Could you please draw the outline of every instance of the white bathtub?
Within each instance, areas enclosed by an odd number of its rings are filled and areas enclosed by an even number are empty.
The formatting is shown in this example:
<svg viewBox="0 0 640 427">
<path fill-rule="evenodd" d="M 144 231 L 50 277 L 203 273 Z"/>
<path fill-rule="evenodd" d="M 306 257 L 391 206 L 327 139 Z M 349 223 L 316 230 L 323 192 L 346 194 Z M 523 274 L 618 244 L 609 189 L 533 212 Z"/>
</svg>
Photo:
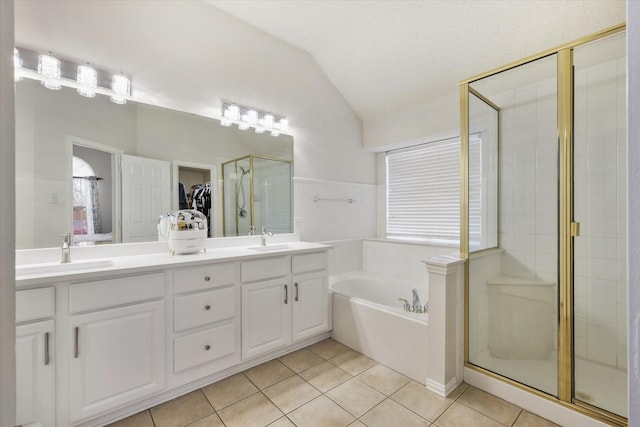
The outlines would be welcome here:
<svg viewBox="0 0 640 427">
<path fill-rule="evenodd" d="M 330 277 L 330 287 L 333 293 L 333 338 L 377 361 L 423 384 L 427 379 L 428 315 L 406 312 L 402 308 L 403 304 L 397 298 L 405 298 L 411 303 L 412 289 L 416 288 L 421 299 L 421 304 L 425 304 L 427 296 L 427 283 L 420 283 L 405 281 L 364 272 L 353 272 Z"/>
</svg>

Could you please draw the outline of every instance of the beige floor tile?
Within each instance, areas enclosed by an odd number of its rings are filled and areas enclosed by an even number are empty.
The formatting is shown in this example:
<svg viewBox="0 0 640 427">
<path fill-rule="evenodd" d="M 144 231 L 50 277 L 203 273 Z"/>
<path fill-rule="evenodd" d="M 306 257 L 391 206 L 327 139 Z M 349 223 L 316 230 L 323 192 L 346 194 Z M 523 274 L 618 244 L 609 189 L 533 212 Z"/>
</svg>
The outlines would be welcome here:
<svg viewBox="0 0 640 427">
<path fill-rule="evenodd" d="M 430 425 L 428 421 L 411 411 L 391 399 L 387 399 L 360 418 L 368 427 L 387 427 L 391 426 L 414 427 L 426 427 Z"/>
<path fill-rule="evenodd" d="M 358 420 L 356 420 L 351 424 L 347 427 L 367 427 L 367 426 Z"/>
<path fill-rule="evenodd" d="M 353 377 L 351 375 L 329 362 L 325 362 L 321 364 L 304 371 L 299 374 L 302 377 L 312 385 L 323 393 L 348 380 Z"/>
<path fill-rule="evenodd" d="M 263 392 L 278 408 L 286 414 L 319 396 L 320 392 L 310 385 L 303 379 L 296 375 L 264 389 Z"/>
<path fill-rule="evenodd" d="M 314 344 L 307 348 L 325 359 L 330 359 L 346 351 L 350 350 L 348 347 L 330 338 Z"/>
<path fill-rule="evenodd" d="M 402 405 L 428 420 L 433 421 L 439 416 L 452 404 L 451 400 L 442 397 L 426 389 L 426 387 L 414 381 L 411 381 L 397 392 L 392 395 L 391 398 Z"/>
<path fill-rule="evenodd" d="M 207 386 L 201 389 L 216 411 L 245 398 L 259 391 L 242 373 L 240 373 L 227 378 Z"/>
<path fill-rule="evenodd" d="M 250 381 L 254 383 L 261 390 L 267 387 L 294 375 L 294 372 L 289 369 L 278 360 L 275 359 L 257 366 L 246 371 L 244 373 Z"/>
<path fill-rule="evenodd" d="M 182 427 L 207 416 L 215 412 L 200 389 L 192 392 L 152 408 L 150 410 L 156 427 Z"/>
<path fill-rule="evenodd" d="M 324 362 L 324 359 L 315 353 L 305 348 L 288 354 L 284 356 L 280 357 L 280 361 L 286 366 L 292 370 L 297 373 Z"/>
<path fill-rule="evenodd" d="M 461 403 L 479 412 L 492 418 L 505 425 L 512 425 L 520 413 L 521 409 L 514 405 L 488 393 L 470 386 L 456 401 Z"/>
<path fill-rule="evenodd" d="M 388 396 L 392 394 L 408 383 L 411 379 L 383 365 L 379 364 L 357 375 L 360 380 Z"/>
<path fill-rule="evenodd" d="M 448 399 L 454 400 L 458 399 L 462 393 L 468 389 L 469 385 L 465 383 L 462 383 L 447 396 Z"/>
<path fill-rule="evenodd" d="M 257 393 L 232 405 L 218 412 L 218 414 L 227 427 L 263 427 L 281 418 L 284 414 L 261 393 Z"/>
<path fill-rule="evenodd" d="M 220 419 L 215 413 L 193 423 L 188 425 L 188 427 L 225 427 L 223 423 Z"/>
<path fill-rule="evenodd" d="M 290 413 L 288 416 L 297 427 L 346 427 L 354 421 L 354 417 L 325 396 L 321 396 Z"/>
<path fill-rule="evenodd" d="M 505 426 L 492 419 L 462 404 L 455 402 L 437 419 L 433 425 L 439 427 L 503 427 Z"/>
<path fill-rule="evenodd" d="M 353 378 L 327 392 L 327 396 L 357 418 L 361 416 L 375 406 L 384 400 L 386 396 L 378 391 L 355 378 Z"/>
<path fill-rule="evenodd" d="M 286 417 L 282 417 L 273 423 L 268 426 L 269 427 L 297 427 Z"/>
<path fill-rule="evenodd" d="M 334 364 L 352 375 L 357 375 L 377 364 L 375 361 L 359 353 L 352 350 L 347 351 L 329 360 Z"/>
<path fill-rule="evenodd" d="M 515 427 L 559 427 L 559 425 L 533 414 L 525 411 L 522 412 L 516 421 L 513 425 Z"/>
<path fill-rule="evenodd" d="M 109 425 L 106 427 L 155 427 L 149 411 L 148 410 L 133 415 L 129 417 Z"/>
</svg>

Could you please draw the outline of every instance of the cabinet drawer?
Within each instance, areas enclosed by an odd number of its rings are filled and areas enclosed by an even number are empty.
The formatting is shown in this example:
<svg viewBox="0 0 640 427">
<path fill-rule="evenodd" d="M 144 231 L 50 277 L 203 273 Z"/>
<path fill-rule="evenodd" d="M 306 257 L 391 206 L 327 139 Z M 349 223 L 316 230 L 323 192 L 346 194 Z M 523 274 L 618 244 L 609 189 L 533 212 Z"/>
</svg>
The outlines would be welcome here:
<svg viewBox="0 0 640 427">
<path fill-rule="evenodd" d="M 173 278 L 174 282 L 174 293 L 181 293 L 202 290 L 234 284 L 237 279 L 237 264 L 225 264 L 223 265 L 217 265 L 178 271 L 174 272 Z"/>
<path fill-rule="evenodd" d="M 236 313 L 236 290 L 234 286 L 230 287 L 188 295 L 175 297 L 174 302 L 174 331 L 176 332 L 234 317 Z"/>
<path fill-rule="evenodd" d="M 16 291 L 16 323 L 45 318 L 53 317 L 54 313 L 54 288 L 50 287 L 37 289 Z"/>
<path fill-rule="evenodd" d="M 301 255 L 297 255 L 292 257 L 292 271 L 294 274 L 307 272 L 314 271 L 322 270 L 327 268 L 327 255 L 325 251 L 320 253 L 316 253 Z"/>
<path fill-rule="evenodd" d="M 288 275 L 290 270 L 290 257 L 282 257 L 280 258 L 273 258 L 261 260 L 245 262 L 241 264 L 241 279 L 243 283 L 280 277 Z"/>
<path fill-rule="evenodd" d="M 174 372 L 176 373 L 223 357 L 234 353 L 238 347 L 236 340 L 236 326 L 234 322 L 229 324 L 174 339 Z"/>
<path fill-rule="evenodd" d="M 70 309 L 71 313 L 83 312 L 92 310 L 164 297 L 165 293 L 165 282 L 163 273 L 152 274 L 72 285 L 70 287 Z"/>
</svg>

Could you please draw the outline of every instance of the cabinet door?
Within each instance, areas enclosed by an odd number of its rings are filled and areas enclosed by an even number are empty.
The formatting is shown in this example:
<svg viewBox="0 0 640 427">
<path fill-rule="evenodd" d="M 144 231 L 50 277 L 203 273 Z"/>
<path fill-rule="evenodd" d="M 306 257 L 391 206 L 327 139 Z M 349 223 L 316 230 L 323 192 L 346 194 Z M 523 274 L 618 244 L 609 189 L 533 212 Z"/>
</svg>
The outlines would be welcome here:
<svg viewBox="0 0 640 427">
<path fill-rule="evenodd" d="M 295 275 L 293 287 L 293 341 L 327 331 L 329 329 L 328 292 L 328 285 L 326 272 L 296 276 Z"/>
<path fill-rule="evenodd" d="M 166 340 L 165 319 L 165 301 L 156 301 L 81 315 L 73 316 L 71 322 L 70 404 L 71 420 L 75 422 L 132 402 L 163 390 L 165 386 L 165 344 Z"/>
<path fill-rule="evenodd" d="M 243 360 L 289 344 L 291 340 L 291 291 L 288 279 L 282 279 L 259 282 L 242 286 L 242 354 Z"/>
<path fill-rule="evenodd" d="M 43 427 L 54 426 L 54 408 L 55 396 L 54 392 L 53 341 L 54 322 L 50 320 L 16 327 L 16 425 L 25 425 L 31 423 L 38 423 Z"/>
</svg>

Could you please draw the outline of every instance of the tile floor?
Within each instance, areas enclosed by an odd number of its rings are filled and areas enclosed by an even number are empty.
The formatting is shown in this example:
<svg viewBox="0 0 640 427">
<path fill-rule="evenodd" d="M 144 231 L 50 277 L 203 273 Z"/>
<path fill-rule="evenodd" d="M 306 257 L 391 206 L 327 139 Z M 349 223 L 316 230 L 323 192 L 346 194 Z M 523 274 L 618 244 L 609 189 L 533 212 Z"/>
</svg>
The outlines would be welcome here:
<svg viewBox="0 0 640 427">
<path fill-rule="evenodd" d="M 463 384 L 446 399 L 429 391 L 422 385 L 331 339 L 328 339 L 250 369 L 115 423 L 111 427 L 288 427 L 418 427 L 500 427 L 504 426 L 525 427 L 547 427 L 556 425 L 505 401 L 473 387 Z"/>
</svg>

